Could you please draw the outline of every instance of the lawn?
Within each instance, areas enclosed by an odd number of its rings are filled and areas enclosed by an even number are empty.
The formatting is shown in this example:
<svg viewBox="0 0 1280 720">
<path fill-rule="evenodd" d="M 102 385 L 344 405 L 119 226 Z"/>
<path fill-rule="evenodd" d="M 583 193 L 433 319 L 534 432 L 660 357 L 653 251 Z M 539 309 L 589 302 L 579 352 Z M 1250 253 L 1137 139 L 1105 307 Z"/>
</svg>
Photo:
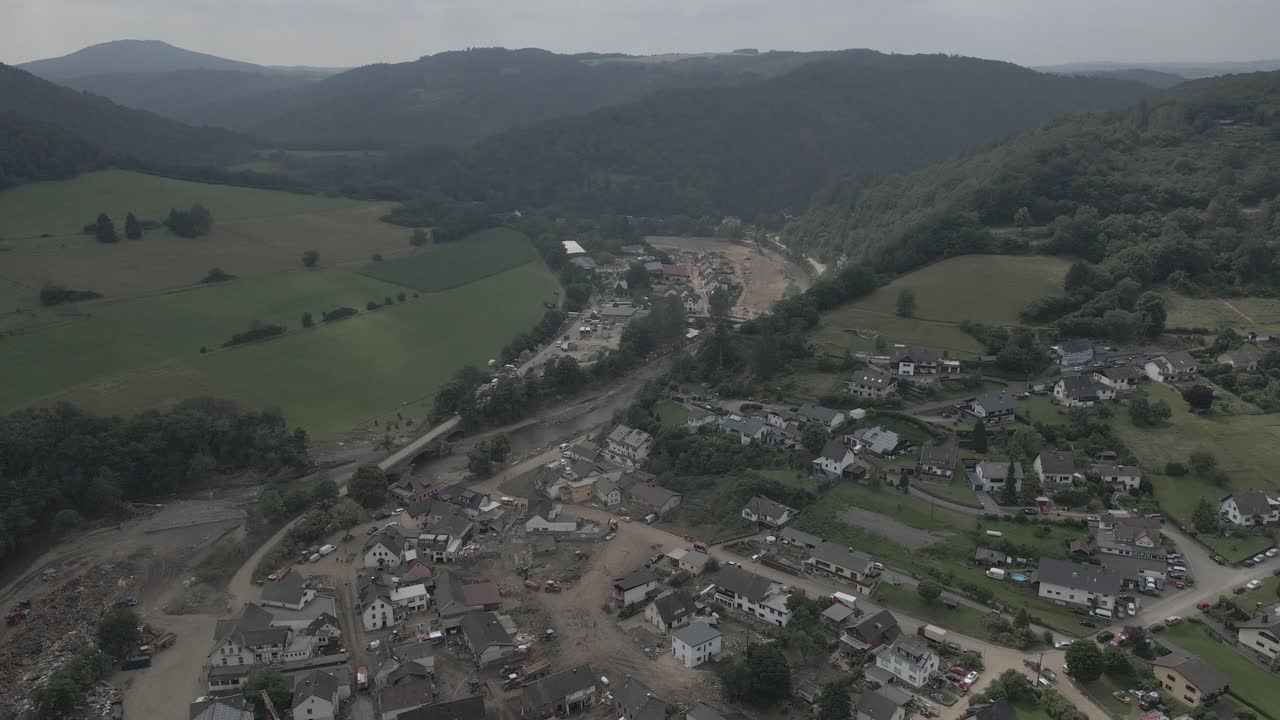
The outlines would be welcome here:
<svg viewBox="0 0 1280 720">
<path fill-rule="evenodd" d="M 1254 711 L 1264 716 L 1275 718 L 1280 716 L 1274 709 L 1277 689 L 1280 685 L 1280 678 L 1246 658 L 1232 648 L 1216 640 L 1203 626 L 1193 623 L 1183 623 L 1167 630 L 1164 636 L 1178 646 L 1201 657 L 1228 675 L 1231 679 L 1230 694 L 1252 707 Z"/>
<path fill-rule="evenodd" d="M 7 279 L 0 277 L 0 315 L 10 313 L 20 308 L 31 308 L 38 305 L 37 291 Z"/>
<path fill-rule="evenodd" d="M 79 234 L 83 226 L 93 223 L 99 213 L 106 212 L 113 220 L 118 231 L 122 233 L 126 214 L 131 211 L 140 219 L 163 220 L 171 208 L 184 208 L 198 202 L 211 209 L 217 223 L 256 218 L 329 211 L 364 204 L 356 200 L 185 181 L 122 170 L 107 170 L 80 175 L 74 179 L 26 184 L 0 192 L 0 237 L 9 240 L 36 237 L 45 234 L 55 237 Z"/>
<path fill-rule="evenodd" d="M 1039 422 L 1049 425 L 1067 425 L 1069 420 L 1064 408 L 1056 403 L 1050 395 L 1038 394 L 1019 402 L 1018 411 L 1019 415 L 1030 422 Z"/>
<path fill-rule="evenodd" d="M 946 484 L 935 482 L 919 482 L 914 484 L 915 487 L 931 495 L 947 500 L 974 507 L 982 507 L 980 502 L 961 474 L 953 477 L 952 481 Z"/>
<path fill-rule="evenodd" d="M 987 627 L 986 615 L 978 610 L 963 604 L 954 609 L 948 608 L 941 599 L 926 602 L 913 586 L 882 583 L 876 589 L 876 600 L 892 608 L 940 627 L 954 630 L 962 634 L 981 639 L 988 639 L 992 636 Z M 906 628 L 906 632 L 912 632 L 915 628 Z"/>
<path fill-rule="evenodd" d="M 668 400 L 661 400 L 655 404 L 654 409 L 658 417 L 660 422 L 664 427 L 677 429 L 685 427 L 688 419 L 688 411 L 686 407 L 679 403 Z"/>
<path fill-rule="evenodd" d="M 984 350 L 982 345 L 954 324 L 932 321 L 899 317 L 891 313 L 882 313 L 861 308 L 856 305 L 848 305 L 823 314 L 817 328 L 811 336 L 814 343 L 831 352 L 868 351 L 869 340 L 857 331 L 883 334 L 890 345 L 884 352 L 891 352 L 895 343 L 929 348 L 947 352 L 955 358 L 973 359 Z"/>
<path fill-rule="evenodd" d="M 437 292 L 488 277 L 535 260 L 537 255 L 530 242 L 521 233 L 505 228 L 495 228 L 476 233 L 459 242 L 432 246 L 430 252 L 364 265 L 361 271 L 365 275 L 424 292 Z"/>
<path fill-rule="evenodd" d="M 1014 712 L 1014 716 L 1016 720 L 1051 720 L 1047 713 L 1034 703 L 1021 702 L 1023 703 L 1012 703 L 1011 706 Z"/>
<path fill-rule="evenodd" d="M 1166 301 L 1167 325 L 1173 328 L 1190 328 L 1194 327 L 1214 329 L 1221 327 L 1248 328 L 1270 326 L 1280 323 L 1280 298 L 1247 297 L 1222 299 L 1214 298 L 1192 298 L 1167 290 L 1162 293 Z"/>
</svg>

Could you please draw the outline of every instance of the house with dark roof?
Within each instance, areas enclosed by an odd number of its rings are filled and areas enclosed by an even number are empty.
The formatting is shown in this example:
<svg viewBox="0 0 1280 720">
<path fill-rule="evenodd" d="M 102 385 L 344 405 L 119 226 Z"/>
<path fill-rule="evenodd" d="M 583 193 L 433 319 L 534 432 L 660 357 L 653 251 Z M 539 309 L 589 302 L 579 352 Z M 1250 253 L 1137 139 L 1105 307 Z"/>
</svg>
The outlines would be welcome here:
<svg viewBox="0 0 1280 720">
<path fill-rule="evenodd" d="M 521 707 L 521 716 L 530 720 L 544 720 L 554 715 L 564 716 L 586 710 L 595 704 L 596 678 L 590 665 L 582 665 L 540 679 L 526 685 L 522 690 Z"/>
<path fill-rule="evenodd" d="M 823 542 L 822 538 L 816 535 L 797 530 L 791 527 L 786 527 L 779 534 L 780 538 L 786 543 L 795 545 L 801 548 L 810 549 L 814 548 Z"/>
<path fill-rule="evenodd" d="M 1040 480 L 1042 491 L 1048 493 L 1054 493 L 1073 488 L 1076 475 L 1073 452 L 1069 450 L 1042 451 L 1034 460 L 1033 467 Z"/>
<path fill-rule="evenodd" d="M 667 702 L 656 695 L 648 686 L 634 677 L 628 676 L 624 684 L 617 692 L 616 703 L 623 720 L 665 720 Z"/>
<path fill-rule="evenodd" d="M 1280 656 L 1280 603 L 1264 608 L 1257 615 L 1246 622 L 1236 624 L 1238 646 L 1256 656 L 1264 663 L 1275 664 Z"/>
<path fill-rule="evenodd" d="M 293 572 L 274 582 L 269 582 L 263 585 L 261 604 L 267 606 L 299 610 L 314 598 L 316 592 L 307 586 L 306 579 L 301 572 Z"/>
<path fill-rule="evenodd" d="M 437 576 L 436 585 L 435 608 L 447 627 L 459 627 L 461 616 L 471 613 L 497 610 L 501 605 L 501 598 L 497 585 L 489 581 L 467 582 L 458 574 L 449 570 L 441 570 Z"/>
<path fill-rule="evenodd" d="M 1015 720 L 1016 716 L 1007 699 L 1002 696 L 988 703 L 970 706 L 960 720 Z"/>
<path fill-rule="evenodd" d="M 362 555 L 365 567 L 371 569 L 394 569 L 399 567 L 403 560 L 404 540 L 403 536 L 396 526 L 390 526 L 369 537 L 363 546 Z"/>
<path fill-rule="evenodd" d="M 888 610 L 882 610 L 876 613 L 863 617 L 856 624 L 845 627 L 840 639 L 841 647 L 846 653 L 873 650 L 883 644 L 895 641 L 901 634 L 898 622 Z"/>
<path fill-rule="evenodd" d="M 386 581 L 380 575 L 371 574 L 358 577 L 357 599 L 363 626 L 367 632 L 388 627 L 396 622 L 395 608 L 392 598 L 393 583 Z"/>
<path fill-rule="evenodd" d="M 1248 348 L 1243 347 L 1224 352 L 1217 356 L 1216 361 L 1218 364 L 1225 365 L 1237 370 L 1253 371 L 1257 369 L 1260 358 L 1256 352 Z"/>
<path fill-rule="evenodd" d="M 426 705 L 400 714 L 397 720 L 486 720 L 487 712 L 483 696 L 477 695 L 456 700 Z"/>
<path fill-rule="evenodd" d="M 774 528 L 782 527 L 796 515 L 798 511 L 766 497 L 758 495 L 751 498 L 741 511 L 741 516 L 745 519 L 756 524 Z"/>
<path fill-rule="evenodd" d="M 798 408 L 797 417 L 804 422 L 818 422 L 825 426 L 829 431 L 833 431 L 845 421 L 846 417 L 844 412 L 811 403 L 805 403 Z"/>
<path fill-rule="evenodd" d="M 1197 708 L 1210 703 L 1230 690 L 1230 678 L 1215 666 L 1199 657 L 1174 652 L 1152 660 L 1152 672 L 1161 689 L 1177 700 L 1193 708 Z"/>
<path fill-rule="evenodd" d="M 1007 564 L 1008 557 L 1006 553 L 998 550 L 988 548 L 978 547 L 975 551 L 974 561 L 977 565 L 989 567 L 1001 567 Z"/>
<path fill-rule="evenodd" d="M 764 420 L 758 417 L 733 414 L 718 418 L 717 425 L 720 431 L 735 437 L 744 445 L 757 444 L 764 445 L 775 444 L 775 429 Z"/>
<path fill-rule="evenodd" d="M 1066 407 L 1092 407 L 1098 402 L 1114 399 L 1116 392 L 1113 388 L 1095 381 L 1091 376 L 1079 375 L 1061 377 L 1054 385 L 1053 396 L 1056 402 Z"/>
<path fill-rule="evenodd" d="M 854 614 L 854 608 L 850 607 L 838 602 L 834 602 L 822 611 L 821 616 L 822 620 L 837 628 L 843 628 L 845 625 Z"/>
<path fill-rule="evenodd" d="M 962 408 L 963 414 L 972 421 L 976 422 L 980 421 L 990 424 L 994 423 L 1013 422 L 1016 412 L 1016 400 L 1013 394 L 1006 390 L 1001 390 L 979 396 Z"/>
<path fill-rule="evenodd" d="M 272 614 L 255 604 L 247 603 L 236 617 L 218 621 L 215 626 L 213 651 L 209 654 L 208 664 L 225 666 L 267 664 L 308 657 L 310 644 L 306 642 L 307 650 L 294 646 L 290 629 L 272 627 Z"/>
<path fill-rule="evenodd" d="M 860 551 L 855 551 L 848 547 L 834 542 L 823 542 L 811 551 L 809 558 L 805 560 L 806 565 L 817 571 L 825 572 L 855 583 L 859 591 L 865 594 L 869 593 L 874 589 L 876 576 L 873 557 Z"/>
<path fill-rule="evenodd" d="M 948 481 L 953 477 L 956 460 L 956 453 L 953 447 L 946 445 L 925 444 L 921 446 L 917 466 L 917 473 L 926 479 L 933 478 Z"/>
<path fill-rule="evenodd" d="M 1258 526 L 1280 523 L 1280 500 L 1270 497 L 1258 490 L 1251 490 L 1227 496 L 1220 501 L 1220 513 L 1224 520 L 1238 526 Z"/>
<path fill-rule="evenodd" d="M 1198 364 L 1194 357 L 1184 351 L 1173 351 L 1153 358 L 1144 365 L 1144 372 L 1149 378 L 1157 382 L 1168 383 L 1182 383 L 1194 381 L 1198 373 Z"/>
<path fill-rule="evenodd" d="M 822 452 L 811 462 L 811 473 L 820 482 L 828 482 L 839 479 L 865 477 L 870 469 L 870 465 L 856 455 L 853 449 L 836 439 L 832 439 L 824 446 Z"/>
<path fill-rule="evenodd" d="M 655 598 L 645 609 L 645 619 L 655 626 L 660 632 L 669 632 L 674 629 L 688 624 L 693 618 L 695 614 L 695 607 L 694 600 L 687 592 L 677 590 L 664 593 Z"/>
<path fill-rule="evenodd" d="M 1064 366 L 1082 365 L 1093 361 L 1094 355 L 1094 346 L 1091 340 L 1083 339 L 1069 339 L 1061 342 L 1053 348 L 1059 359 L 1060 364 Z"/>
<path fill-rule="evenodd" d="M 898 703 L 886 695 L 881 693 L 877 690 L 864 692 L 857 703 L 855 716 L 856 720 L 904 720 L 906 713 L 905 706 Z"/>
<path fill-rule="evenodd" d="M 1089 609 L 1097 608 L 1112 611 L 1123 586 L 1123 581 L 1120 575 L 1103 567 L 1047 558 L 1040 559 L 1036 580 L 1039 585 L 1038 596 L 1057 605 Z"/>
<path fill-rule="evenodd" d="M 207 699 L 191 703 L 189 707 L 189 720 L 254 720 L 254 706 L 240 694 L 221 697 L 211 697 Z"/>
<path fill-rule="evenodd" d="M 723 568 L 715 580 L 715 591 L 712 598 L 728 607 L 736 609 L 773 625 L 784 626 L 791 620 L 791 612 L 787 605 L 787 595 L 780 584 L 736 565 Z"/>
<path fill-rule="evenodd" d="M 745 716 L 739 713 L 724 713 L 717 709 L 704 703 L 699 701 L 690 706 L 685 715 L 685 720 L 748 720 Z"/>
<path fill-rule="evenodd" d="M 433 699 L 433 682 L 426 678 L 416 678 L 381 688 L 376 695 L 376 706 L 379 720 L 394 720 L 411 711 L 431 703 Z"/>
<path fill-rule="evenodd" d="M 292 690 L 292 712 L 294 718 L 313 720 L 334 720 L 338 713 L 340 700 L 337 679 L 329 673 L 322 670 L 313 670 L 294 679 Z"/>
<path fill-rule="evenodd" d="M 705 622 L 693 622 L 671 632 L 671 646 L 673 656 L 686 667 L 691 669 L 719 657 L 722 649 L 722 633 L 718 628 Z"/>
<path fill-rule="evenodd" d="M 441 488 L 435 492 L 435 496 L 438 500 L 452 504 L 462 508 L 469 517 L 476 517 L 492 505 L 489 495 L 475 490 L 460 483 Z"/>
<path fill-rule="evenodd" d="M 904 348 L 896 351 L 890 358 L 890 364 L 897 375 L 905 376 L 928 375 L 938 374 L 940 370 L 939 354 L 923 348 Z"/>
<path fill-rule="evenodd" d="M 492 612 L 479 612 L 465 615 L 461 622 L 461 629 L 464 640 L 479 666 L 485 667 L 501 661 L 511 656 L 515 650 L 515 644 L 498 615 Z"/>
<path fill-rule="evenodd" d="M 657 589 L 659 578 L 649 567 L 645 566 L 614 580 L 613 587 L 613 601 L 616 607 L 623 608 L 643 601 L 648 598 L 650 593 Z"/>
<path fill-rule="evenodd" d="M 1109 367 L 1093 371 L 1093 380 L 1118 392 L 1136 389 L 1142 374 L 1135 366 L 1126 364 L 1119 367 Z"/>
<path fill-rule="evenodd" d="M 889 375 L 870 369 L 861 369 L 854 372 L 850 380 L 846 382 L 846 391 L 854 397 L 878 401 L 888 399 L 896 396 L 898 385 L 897 379 Z"/>
<path fill-rule="evenodd" d="M 628 494 L 632 503 L 645 510 L 657 514 L 660 518 L 679 505 L 683 498 L 682 494 L 654 484 L 637 483 L 631 487 Z"/>
<path fill-rule="evenodd" d="M 1163 543 L 1164 539 L 1159 521 L 1133 517 L 1116 520 L 1110 532 L 1100 530 L 1098 534 L 1099 549 L 1104 553 L 1158 560 L 1163 560 L 1167 555 Z"/>
</svg>

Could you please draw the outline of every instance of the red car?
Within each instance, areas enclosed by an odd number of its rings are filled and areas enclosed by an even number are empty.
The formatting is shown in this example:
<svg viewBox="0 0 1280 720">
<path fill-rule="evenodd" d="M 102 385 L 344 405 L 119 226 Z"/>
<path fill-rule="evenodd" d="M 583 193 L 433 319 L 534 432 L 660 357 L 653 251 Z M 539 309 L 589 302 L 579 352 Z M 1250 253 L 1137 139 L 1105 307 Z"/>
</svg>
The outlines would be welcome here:
<svg viewBox="0 0 1280 720">
<path fill-rule="evenodd" d="M 953 417 L 953 413 L 949 412 L 944 412 L 940 414 L 943 419 L 950 419 Z"/>
<path fill-rule="evenodd" d="M 1112 642 L 1116 647 L 1123 646 L 1127 642 L 1128 638 L 1125 633 L 1121 632 L 1115 636 Z"/>
<path fill-rule="evenodd" d="M 956 665 L 950 668 L 948 671 L 962 677 L 966 675 L 967 671 L 964 667 Z"/>
<path fill-rule="evenodd" d="M 1199 610 L 1204 611 L 1210 608 L 1211 604 L 1206 601 L 1201 601 L 1196 604 L 1196 608 Z"/>
<path fill-rule="evenodd" d="M 1186 585 L 1184 581 L 1180 580 L 1176 580 L 1174 584 L 1176 589 L 1185 589 Z"/>
</svg>

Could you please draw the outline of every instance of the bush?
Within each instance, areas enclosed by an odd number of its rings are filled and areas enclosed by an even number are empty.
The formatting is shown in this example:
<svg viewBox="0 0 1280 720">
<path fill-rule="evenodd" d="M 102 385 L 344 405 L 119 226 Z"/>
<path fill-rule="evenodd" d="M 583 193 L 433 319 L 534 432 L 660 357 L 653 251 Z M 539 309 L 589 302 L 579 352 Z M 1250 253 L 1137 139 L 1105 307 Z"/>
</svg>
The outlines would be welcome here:
<svg viewBox="0 0 1280 720">
<path fill-rule="evenodd" d="M 82 301 L 100 298 L 101 294 L 91 291 L 70 290 L 60 285 L 48 283 L 41 288 L 39 295 L 41 304 L 45 306 L 53 306 L 64 303 Z"/>
<path fill-rule="evenodd" d="M 285 333 L 285 326 L 254 321 L 248 331 L 235 334 L 227 341 L 222 344 L 223 348 L 271 338 Z"/>
<path fill-rule="evenodd" d="M 1168 462 L 1166 465 L 1164 470 L 1165 474 L 1173 477 L 1186 475 L 1188 471 L 1187 467 L 1181 463 L 1177 462 Z"/>
</svg>

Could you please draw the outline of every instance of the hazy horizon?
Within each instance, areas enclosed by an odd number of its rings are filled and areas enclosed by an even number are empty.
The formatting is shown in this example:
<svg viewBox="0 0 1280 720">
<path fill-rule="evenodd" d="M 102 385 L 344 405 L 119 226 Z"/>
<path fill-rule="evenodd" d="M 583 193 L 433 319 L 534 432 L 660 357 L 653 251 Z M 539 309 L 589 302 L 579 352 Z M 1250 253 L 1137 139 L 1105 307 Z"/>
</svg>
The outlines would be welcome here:
<svg viewBox="0 0 1280 720">
<path fill-rule="evenodd" d="M 618 52 L 636 55 L 724 52 L 743 47 L 804 51 L 863 47 L 893 53 L 950 53 L 1009 61 L 1029 66 L 1103 62 L 1130 64 L 1243 62 L 1277 58 L 1272 28 L 1280 26 L 1280 4 L 1259 0 L 1226 0 L 1216 3 L 1187 0 L 1131 0 L 1122 4 L 1093 0 L 1059 4 L 1005 0 L 797 0 L 782 7 L 770 0 L 654 0 L 641 9 L 624 0 L 486 0 L 386 0 L 378 5 L 339 0 L 14 0 L 0 35 L 6 63 L 15 64 L 64 55 L 91 45 L 122 39 L 160 40 L 186 49 L 263 65 L 341 67 L 410 60 L 444 51 L 484 46 L 535 47 L 559 53 Z"/>
</svg>

